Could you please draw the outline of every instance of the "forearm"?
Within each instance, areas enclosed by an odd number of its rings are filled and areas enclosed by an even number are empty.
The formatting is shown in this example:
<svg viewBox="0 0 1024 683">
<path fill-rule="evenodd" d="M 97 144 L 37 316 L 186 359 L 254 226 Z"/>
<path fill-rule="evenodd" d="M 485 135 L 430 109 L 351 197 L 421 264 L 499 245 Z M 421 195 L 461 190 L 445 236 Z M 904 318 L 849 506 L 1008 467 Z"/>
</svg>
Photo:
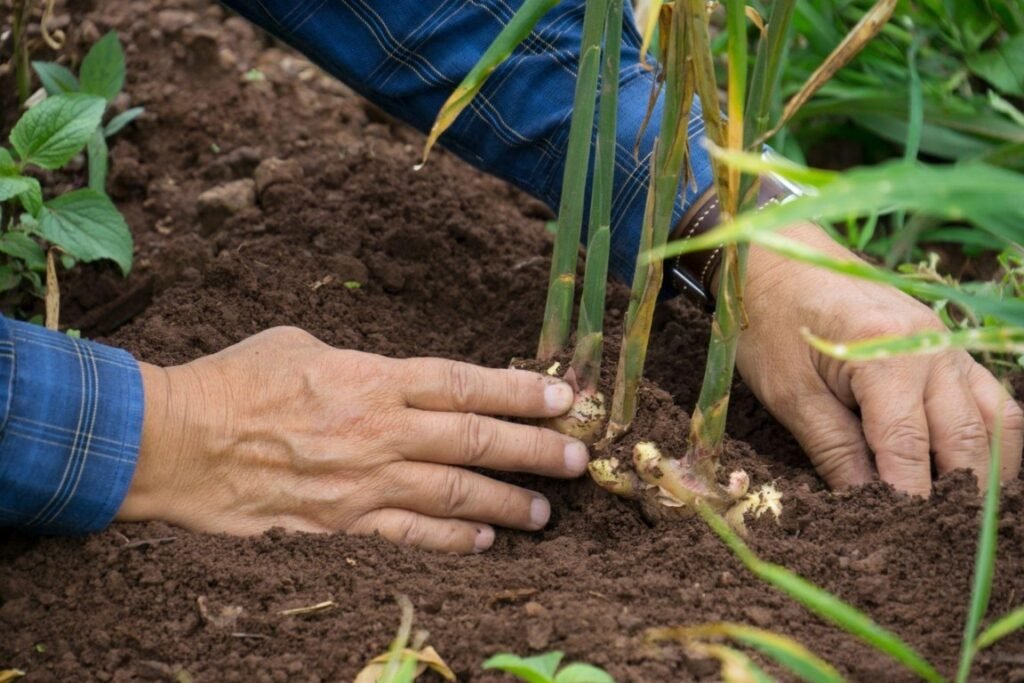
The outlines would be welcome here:
<svg viewBox="0 0 1024 683">
<path fill-rule="evenodd" d="M 429 128 L 445 100 L 519 6 L 522 0 L 483 0 L 472 3 L 427 3 L 404 0 L 371 4 L 362 0 L 334 0 L 298 7 L 283 0 L 266 0 L 260 3 L 226 0 L 226 4 L 288 42 L 383 109 L 423 131 Z M 553 207 L 558 207 L 582 28 L 584 0 L 564 0 L 539 22 L 528 39 L 493 73 L 478 96 L 441 139 L 442 144 L 481 169 L 509 181 Z M 643 128 L 654 76 L 639 65 L 640 41 L 627 10 L 623 44 L 612 224 L 611 274 L 625 280 L 632 278 L 649 178 L 650 155 L 660 122 L 661 101 Z M 711 184 L 710 163 L 699 141 L 703 130 L 699 107 L 693 107 L 690 126 L 693 179 L 683 190 L 675 208 L 677 221 L 690 201 Z"/>
</svg>

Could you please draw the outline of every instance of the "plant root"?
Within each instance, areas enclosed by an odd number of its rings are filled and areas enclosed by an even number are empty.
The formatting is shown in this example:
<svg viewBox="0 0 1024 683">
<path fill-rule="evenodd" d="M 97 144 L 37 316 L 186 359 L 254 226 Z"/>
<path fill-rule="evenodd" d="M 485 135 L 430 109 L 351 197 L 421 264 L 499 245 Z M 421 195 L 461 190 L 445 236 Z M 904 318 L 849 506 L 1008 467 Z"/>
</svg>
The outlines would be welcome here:
<svg viewBox="0 0 1024 683">
<path fill-rule="evenodd" d="M 589 466 L 590 475 L 598 485 L 616 495 L 638 501 L 646 518 L 655 521 L 679 518 L 695 514 L 699 505 L 705 505 L 717 514 L 723 515 L 733 528 L 746 535 L 745 519 L 749 515 L 760 517 L 766 511 L 772 512 L 776 518 L 781 514 L 781 494 L 769 483 L 750 493 L 749 477 L 742 469 L 732 472 L 726 485 L 718 484 L 715 459 L 708 457 L 693 457 L 692 453 L 681 459 L 664 456 L 653 442 L 640 442 L 633 447 L 633 463 L 625 463 L 617 457 L 609 456 L 593 460 Z"/>
</svg>

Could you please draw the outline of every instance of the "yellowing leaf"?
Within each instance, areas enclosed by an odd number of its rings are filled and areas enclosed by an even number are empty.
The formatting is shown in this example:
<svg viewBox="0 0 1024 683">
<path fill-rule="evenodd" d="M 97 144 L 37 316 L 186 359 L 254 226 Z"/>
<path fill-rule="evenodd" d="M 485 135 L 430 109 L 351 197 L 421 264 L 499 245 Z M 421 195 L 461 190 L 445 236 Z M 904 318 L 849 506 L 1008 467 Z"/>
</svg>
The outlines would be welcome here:
<svg viewBox="0 0 1024 683">
<path fill-rule="evenodd" d="M 26 675 L 24 671 L 13 669 L 9 669 L 0 671 L 0 683 L 8 683 Z"/>
<path fill-rule="evenodd" d="M 427 646 L 418 651 L 408 648 L 402 650 L 401 655 L 403 659 L 410 658 L 415 659 L 417 663 L 413 679 L 423 674 L 428 668 L 436 672 L 446 680 L 455 681 L 455 674 L 432 646 Z M 376 683 L 384 672 L 391 653 L 384 653 L 370 661 L 366 667 L 356 676 L 354 683 Z"/>
</svg>

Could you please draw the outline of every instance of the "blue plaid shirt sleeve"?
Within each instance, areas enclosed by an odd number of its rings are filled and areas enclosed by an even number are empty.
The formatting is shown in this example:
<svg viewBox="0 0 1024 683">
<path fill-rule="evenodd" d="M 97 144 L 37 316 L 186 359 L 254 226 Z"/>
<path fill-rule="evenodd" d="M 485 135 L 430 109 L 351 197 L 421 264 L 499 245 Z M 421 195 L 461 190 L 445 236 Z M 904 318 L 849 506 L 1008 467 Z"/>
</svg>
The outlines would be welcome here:
<svg viewBox="0 0 1024 683">
<path fill-rule="evenodd" d="M 384 110 L 425 132 L 445 100 L 520 6 L 523 0 L 280 0 L 223 0 L 226 5 L 291 45 Z M 483 89 L 440 140 L 443 145 L 479 168 L 509 181 L 553 207 L 558 207 L 580 47 L 585 0 L 564 0 L 547 14 L 507 61 L 492 74 Z M 632 277 L 642 225 L 651 154 L 662 107 L 660 99 L 646 129 L 642 129 L 654 76 L 640 66 L 640 39 L 628 8 L 624 29 L 612 226 L 610 273 L 628 282 Z M 710 161 L 702 145 L 691 144 L 693 180 L 683 191 L 674 210 L 678 222 L 687 205 L 713 183 Z M 690 114 L 689 133 L 693 144 L 705 132 L 698 103 Z"/>
<path fill-rule="evenodd" d="M 112 521 L 126 494 L 135 469 L 143 420 L 143 386 L 137 362 L 127 352 L 0 317 L 0 525 L 21 527 L 41 533 L 84 533 L 102 529 Z"/>
</svg>

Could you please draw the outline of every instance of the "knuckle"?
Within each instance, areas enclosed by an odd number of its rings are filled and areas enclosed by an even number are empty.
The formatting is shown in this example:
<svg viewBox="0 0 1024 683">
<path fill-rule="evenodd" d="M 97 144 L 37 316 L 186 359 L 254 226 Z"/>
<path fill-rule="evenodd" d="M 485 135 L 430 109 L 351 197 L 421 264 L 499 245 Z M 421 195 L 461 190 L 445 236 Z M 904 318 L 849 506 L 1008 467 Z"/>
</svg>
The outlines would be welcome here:
<svg viewBox="0 0 1024 683">
<path fill-rule="evenodd" d="M 426 535 L 424 526 L 415 515 L 410 514 L 401 516 L 395 523 L 394 540 L 399 544 L 416 546 L 420 545 L 424 542 Z"/>
<path fill-rule="evenodd" d="M 1011 398 L 1007 398 L 1004 402 L 1002 409 L 1002 426 L 1004 431 L 1016 434 L 1024 433 L 1024 411 L 1018 403 Z"/>
<path fill-rule="evenodd" d="M 811 442 L 806 450 L 811 453 L 815 468 L 824 479 L 831 483 L 841 480 L 851 466 L 853 460 L 861 455 L 862 449 L 858 440 L 853 437 L 838 433 L 832 433 L 825 435 L 822 439 Z"/>
<path fill-rule="evenodd" d="M 298 327 L 290 326 L 280 326 L 271 328 L 264 333 L 268 338 L 276 342 L 286 345 L 306 345 L 317 340 L 314 336 Z"/>
<path fill-rule="evenodd" d="M 442 506 L 446 515 L 457 516 L 459 512 L 465 509 L 471 497 L 471 485 L 468 479 L 461 470 L 451 467 L 447 467 L 442 477 L 440 489 Z"/>
<path fill-rule="evenodd" d="M 480 384 L 478 371 L 469 365 L 452 361 L 447 363 L 445 373 L 445 384 L 447 392 L 450 397 L 454 410 L 462 412 L 468 411 L 472 404 L 472 400 Z"/>
<path fill-rule="evenodd" d="M 926 432 L 915 422 L 905 418 L 894 422 L 887 426 L 883 432 L 881 440 L 881 447 L 888 453 L 898 458 L 909 461 L 916 462 L 928 461 L 930 457 L 929 452 L 929 441 Z"/>
<path fill-rule="evenodd" d="M 461 451 L 464 455 L 464 464 L 471 466 L 479 465 L 488 455 L 492 449 L 494 441 L 494 433 L 485 420 L 472 413 L 466 413 L 459 417 L 460 424 L 459 430 L 461 443 Z"/>
<path fill-rule="evenodd" d="M 965 420 L 948 425 L 945 431 L 952 444 L 959 450 L 974 452 L 986 450 L 988 443 L 988 431 L 981 420 Z"/>
</svg>

